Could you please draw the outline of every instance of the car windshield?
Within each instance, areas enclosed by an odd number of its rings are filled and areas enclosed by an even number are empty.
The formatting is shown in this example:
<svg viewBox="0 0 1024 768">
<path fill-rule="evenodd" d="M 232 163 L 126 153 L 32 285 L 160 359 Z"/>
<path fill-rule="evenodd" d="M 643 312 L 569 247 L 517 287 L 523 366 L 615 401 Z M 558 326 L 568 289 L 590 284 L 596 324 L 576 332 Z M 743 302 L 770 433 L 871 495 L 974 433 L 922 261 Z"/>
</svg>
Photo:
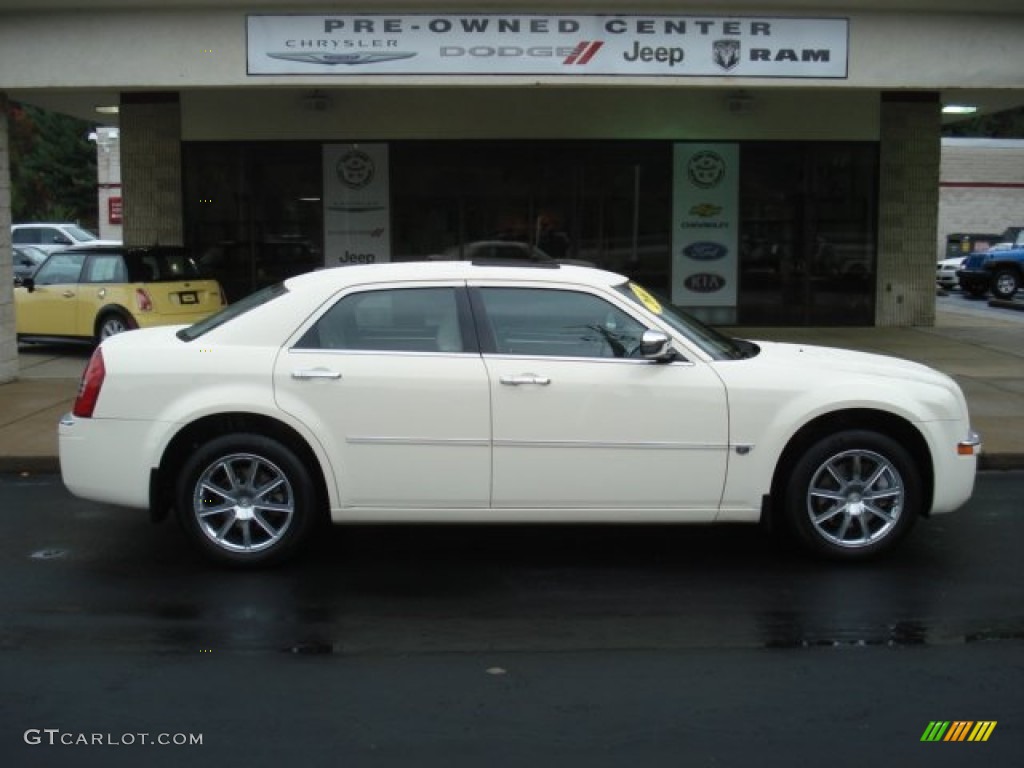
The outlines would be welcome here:
<svg viewBox="0 0 1024 768">
<path fill-rule="evenodd" d="M 212 315 L 192 325 L 181 330 L 176 334 L 178 338 L 184 341 L 191 341 L 228 322 L 286 293 L 287 289 L 283 283 L 278 283 L 267 287 L 247 296 Z"/>
<path fill-rule="evenodd" d="M 705 325 L 694 317 L 688 314 L 634 282 L 627 282 L 615 287 L 617 291 L 633 302 L 643 307 L 690 340 L 711 357 L 718 360 L 736 360 L 752 357 L 758 353 L 758 347 L 750 342 L 727 336 Z"/>
<path fill-rule="evenodd" d="M 129 282 L 165 282 L 202 279 L 202 275 L 195 262 L 186 251 L 177 249 L 138 249 L 125 252 L 125 263 L 128 273 Z"/>
</svg>

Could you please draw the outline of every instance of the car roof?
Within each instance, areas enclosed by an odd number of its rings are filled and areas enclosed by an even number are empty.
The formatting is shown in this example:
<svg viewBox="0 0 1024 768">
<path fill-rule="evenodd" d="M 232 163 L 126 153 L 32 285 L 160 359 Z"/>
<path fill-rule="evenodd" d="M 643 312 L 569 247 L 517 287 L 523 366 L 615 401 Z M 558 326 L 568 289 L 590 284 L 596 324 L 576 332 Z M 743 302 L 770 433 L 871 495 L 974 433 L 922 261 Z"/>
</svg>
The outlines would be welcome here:
<svg viewBox="0 0 1024 768">
<path fill-rule="evenodd" d="M 621 284 L 627 280 L 625 276 L 594 268 L 543 262 L 539 263 L 510 260 L 490 263 L 471 261 L 431 261 L 397 262 L 332 267 L 292 277 L 284 281 L 289 289 L 302 289 L 314 284 L 322 286 L 327 282 L 334 289 L 355 285 L 382 282 L 482 279 L 520 281 L 524 280 L 572 285 L 586 285 L 605 287 Z"/>
</svg>

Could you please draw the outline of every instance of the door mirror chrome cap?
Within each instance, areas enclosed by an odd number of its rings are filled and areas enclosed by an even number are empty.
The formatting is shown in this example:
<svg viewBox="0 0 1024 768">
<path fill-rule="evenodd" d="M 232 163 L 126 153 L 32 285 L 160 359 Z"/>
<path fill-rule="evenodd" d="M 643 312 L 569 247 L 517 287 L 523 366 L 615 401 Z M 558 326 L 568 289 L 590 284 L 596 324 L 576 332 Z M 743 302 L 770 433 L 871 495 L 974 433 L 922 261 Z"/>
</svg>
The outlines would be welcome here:
<svg viewBox="0 0 1024 768">
<path fill-rule="evenodd" d="M 667 362 L 676 358 L 676 353 L 672 346 L 670 337 L 662 331 L 648 329 L 643 332 L 641 339 L 640 351 L 643 358 L 659 362 Z"/>
</svg>

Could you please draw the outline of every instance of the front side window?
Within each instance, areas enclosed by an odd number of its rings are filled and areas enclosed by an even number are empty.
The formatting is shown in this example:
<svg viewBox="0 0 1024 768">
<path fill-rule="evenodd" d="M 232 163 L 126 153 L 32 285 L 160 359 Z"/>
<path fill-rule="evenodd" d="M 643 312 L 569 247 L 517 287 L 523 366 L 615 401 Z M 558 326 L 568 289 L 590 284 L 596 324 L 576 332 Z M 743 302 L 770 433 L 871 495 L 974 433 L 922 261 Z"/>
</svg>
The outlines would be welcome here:
<svg viewBox="0 0 1024 768">
<path fill-rule="evenodd" d="M 317 321 L 295 346 L 299 349 L 420 352 L 460 352 L 464 350 L 455 287 L 376 290 L 351 294 L 341 299 Z"/>
<path fill-rule="evenodd" d="M 480 295 L 494 341 L 497 354 L 586 358 L 626 358 L 638 355 L 642 335 L 646 327 L 631 316 L 603 299 L 588 293 L 568 290 L 521 288 L 481 288 Z"/>
<path fill-rule="evenodd" d="M 40 268 L 35 276 L 35 284 L 40 285 L 66 284 L 79 282 L 85 255 L 78 253 L 56 253 L 49 258 Z"/>
</svg>

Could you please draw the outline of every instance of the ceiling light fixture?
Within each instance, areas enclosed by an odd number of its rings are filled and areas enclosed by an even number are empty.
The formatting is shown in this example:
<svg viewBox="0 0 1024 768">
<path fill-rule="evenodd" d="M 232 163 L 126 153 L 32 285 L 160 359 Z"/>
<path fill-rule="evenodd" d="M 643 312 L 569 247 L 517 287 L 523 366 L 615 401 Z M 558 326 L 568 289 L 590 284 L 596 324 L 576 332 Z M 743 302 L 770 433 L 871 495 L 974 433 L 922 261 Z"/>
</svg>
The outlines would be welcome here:
<svg viewBox="0 0 1024 768">
<path fill-rule="evenodd" d="M 943 105 L 942 112 L 944 114 L 973 114 L 977 112 L 978 108 L 972 105 L 951 104 Z"/>
</svg>

